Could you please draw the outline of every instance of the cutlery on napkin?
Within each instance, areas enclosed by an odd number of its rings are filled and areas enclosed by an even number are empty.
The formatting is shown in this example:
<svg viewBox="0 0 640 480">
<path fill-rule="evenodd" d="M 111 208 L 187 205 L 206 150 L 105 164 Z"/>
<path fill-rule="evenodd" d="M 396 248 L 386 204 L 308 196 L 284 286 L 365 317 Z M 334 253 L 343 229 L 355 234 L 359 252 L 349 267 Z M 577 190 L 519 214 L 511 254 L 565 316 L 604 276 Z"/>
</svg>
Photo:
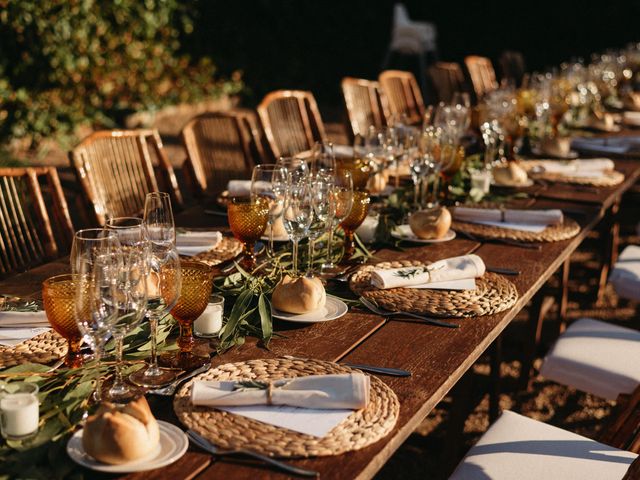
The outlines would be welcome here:
<svg viewBox="0 0 640 480">
<path fill-rule="evenodd" d="M 202 231 L 188 231 L 186 232 L 179 232 L 176 236 L 176 247 L 179 254 L 186 256 L 192 256 L 214 249 L 222 240 L 222 232 Z"/>
<path fill-rule="evenodd" d="M 460 207 L 453 208 L 453 218 L 458 221 L 498 226 L 503 226 L 518 229 L 524 227 L 537 227 L 545 227 L 549 225 L 555 225 L 563 223 L 563 213 L 561 209 L 538 210 L 506 209 L 491 209 Z"/>
<path fill-rule="evenodd" d="M 346 374 L 318 375 L 276 380 L 271 382 L 261 382 L 253 381 L 245 382 L 223 381 L 193 381 L 191 393 L 191 401 L 193 405 L 215 407 L 259 405 L 284 405 L 314 409 L 359 409 L 367 406 L 369 399 L 370 379 L 366 375 L 359 373 Z"/>
<path fill-rule="evenodd" d="M 390 269 L 374 269 L 371 273 L 371 282 L 373 286 L 382 289 L 408 287 L 413 288 L 420 287 L 429 288 L 429 284 L 435 284 L 435 287 L 443 288 L 441 284 L 445 282 L 451 283 L 455 281 L 472 280 L 483 275 L 485 271 L 484 261 L 477 255 L 471 254 L 463 256 L 454 257 L 438 261 L 426 266 L 413 266 Z M 467 281 L 464 286 L 469 286 Z"/>
</svg>

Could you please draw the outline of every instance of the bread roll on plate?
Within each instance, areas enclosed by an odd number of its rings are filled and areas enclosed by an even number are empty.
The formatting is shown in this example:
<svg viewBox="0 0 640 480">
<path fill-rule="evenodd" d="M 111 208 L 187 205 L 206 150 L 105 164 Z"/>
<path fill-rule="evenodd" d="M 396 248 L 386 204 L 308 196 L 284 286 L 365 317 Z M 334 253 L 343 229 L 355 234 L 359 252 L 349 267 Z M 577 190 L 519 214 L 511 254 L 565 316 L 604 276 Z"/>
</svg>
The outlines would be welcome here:
<svg viewBox="0 0 640 480">
<path fill-rule="evenodd" d="M 298 314 L 303 314 L 315 311 L 325 306 L 326 300 L 326 293 L 323 285 L 320 279 L 304 277 L 294 278 L 287 275 L 276 285 L 272 295 L 272 304 L 274 308 L 283 312 Z"/>
</svg>

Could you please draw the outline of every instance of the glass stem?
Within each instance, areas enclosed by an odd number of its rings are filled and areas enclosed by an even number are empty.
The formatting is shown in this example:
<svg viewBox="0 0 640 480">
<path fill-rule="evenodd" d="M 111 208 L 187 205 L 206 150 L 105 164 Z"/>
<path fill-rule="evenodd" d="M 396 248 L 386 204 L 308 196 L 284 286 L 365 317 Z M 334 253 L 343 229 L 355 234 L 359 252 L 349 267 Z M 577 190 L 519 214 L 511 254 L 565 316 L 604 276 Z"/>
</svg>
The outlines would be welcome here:
<svg viewBox="0 0 640 480">
<path fill-rule="evenodd" d="M 307 276 L 313 276 L 313 270 L 314 250 L 315 240 L 314 240 L 310 238 L 308 240 L 308 267 Z"/>
<path fill-rule="evenodd" d="M 298 241 L 297 237 L 293 239 L 293 271 L 294 277 L 297 276 L 297 270 L 298 250 Z"/>
<path fill-rule="evenodd" d="M 414 181 L 414 206 L 416 207 L 418 206 L 418 202 L 420 185 L 420 181 L 419 179 Z"/>
<path fill-rule="evenodd" d="M 439 196 L 440 180 L 440 170 L 435 171 L 435 175 L 433 187 L 433 206 L 437 206 L 439 203 L 438 194 Z"/>
<path fill-rule="evenodd" d="M 124 334 L 118 334 L 115 336 L 116 346 L 116 364 L 114 380 L 113 384 L 112 389 L 118 389 L 124 387 L 122 376 L 123 350 L 123 346 Z"/>
<path fill-rule="evenodd" d="M 145 376 L 154 376 L 159 374 L 160 370 L 157 363 L 157 332 L 158 318 L 154 315 L 150 315 L 149 319 L 151 346 L 151 354 L 149 366 L 145 372 Z"/>
<path fill-rule="evenodd" d="M 95 388 L 93 395 L 93 398 L 96 403 L 102 402 L 102 374 L 100 370 L 100 366 L 104 347 L 103 342 L 99 340 L 95 340 L 94 357 L 96 362 L 97 370 L 97 374 Z"/>
<path fill-rule="evenodd" d="M 329 236 L 327 244 L 327 265 L 333 266 L 332 254 L 333 238 L 334 230 L 333 225 L 333 221 L 332 219 L 330 223 L 331 227 L 329 231 Z"/>
<path fill-rule="evenodd" d="M 269 223 L 269 246 L 268 253 L 270 257 L 274 257 L 274 238 L 273 229 L 275 222 L 276 221 L 273 221 Z"/>
</svg>

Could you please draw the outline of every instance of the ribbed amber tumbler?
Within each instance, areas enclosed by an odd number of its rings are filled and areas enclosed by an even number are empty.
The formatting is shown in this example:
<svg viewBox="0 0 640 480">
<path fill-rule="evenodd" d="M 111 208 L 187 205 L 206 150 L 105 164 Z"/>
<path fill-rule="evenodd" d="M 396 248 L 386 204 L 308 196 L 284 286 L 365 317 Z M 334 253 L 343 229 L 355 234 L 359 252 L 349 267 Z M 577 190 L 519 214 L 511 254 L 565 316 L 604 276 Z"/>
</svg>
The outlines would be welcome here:
<svg viewBox="0 0 640 480">
<path fill-rule="evenodd" d="M 213 269 L 205 263 L 194 261 L 181 261 L 181 291 L 176 305 L 171 309 L 171 313 L 178 323 L 180 328 L 180 335 L 177 341 L 180 351 L 171 358 L 163 359 L 163 363 L 168 363 L 174 367 L 189 370 L 200 367 L 209 361 L 209 358 L 197 356 L 191 352 L 195 343 L 193 335 L 193 323 L 204 311 L 207 307 L 212 288 L 213 278 Z"/>
<path fill-rule="evenodd" d="M 82 335 L 78 328 L 75 317 L 76 275 L 67 274 L 47 278 L 43 283 L 43 305 L 49 322 L 53 329 L 67 341 L 68 345 L 68 350 L 65 359 L 65 366 L 72 368 L 81 366 L 83 361 L 80 350 Z"/>
<path fill-rule="evenodd" d="M 349 259 L 355 252 L 354 235 L 356 230 L 363 222 L 367 216 L 370 202 L 370 197 L 368 191 L 353 191 L 353 202 L 350 212 L 340 224 L 343 229 L 345 234 L 344 253 L 344 259 Z"/>
<path fill-rule="evenodd" d="M 235 237 L 243 243 L 244 249 L 244 257 L 242 265 L 246 269 L 253 270 L 256 265 L 256 260 L 254 250 L 255 242 L 264 234 L 267 224 L 269 216 L 269 203 L 265 198 L 261 197 L 247 198 L 242 197 L 232 198 L 231 202 L 228 206 L 228 218 L 230 227 Z"/>
</svg>

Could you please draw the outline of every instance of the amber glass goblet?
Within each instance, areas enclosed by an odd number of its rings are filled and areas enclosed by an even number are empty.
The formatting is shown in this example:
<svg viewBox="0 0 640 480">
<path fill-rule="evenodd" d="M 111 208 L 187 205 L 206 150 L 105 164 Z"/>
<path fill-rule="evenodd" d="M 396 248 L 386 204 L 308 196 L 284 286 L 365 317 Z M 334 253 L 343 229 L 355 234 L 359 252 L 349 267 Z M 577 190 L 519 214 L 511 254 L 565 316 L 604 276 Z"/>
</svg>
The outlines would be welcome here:
<svg viewBox="0 0 640 480">
<path fill-rule="evenodd" d="M 211 293 L 213 280 L 213 269 L 205 263 L 194 261 L 181 261 L 181 291 L 177 302 L 170 312 L 177 321 L 180 328 L 180 334 L 177 341 L 180 351 L 176 354 L 163 355 L 161 364 L 185 370 L 191 370 L 201 367 L 210 361 L 208 357 L 197 356 L 191 352 L 196 342 L 193 336 L 193 323 L 204 311 L 208 304 Z"/>
<path fill-rule="evenodd" d="M 351 209 L 349 213 L 340 224 L 343 229 L 345 234 L 344 253 L 344 257 L 347 261 L 355 252 L 354 234 L 357 229 L 363 222 L 367 216 L 369 210 L 370 198 L 368 191 L 359 190 L 353 192 L 353 201 Z"/>
<path fill-rule="evenodd" d="M 231 229 L 235 237 L 243 243 L 244 249 L 244 257 L 242 263 L 243 267 L 251 271 L 256 267 L 256 259 L 254 251 L 254 247 L 255 243 L 265 232 L 269 217 L 269 203 L 265 198 L 259 197 L 249 198 L 235 197 L 228 206 L 228 218 Z"/>
<path fill-rule="evenodd" d="M 68 344 L 68 350 L 65 359 L 65 365 L 70 368 L 80 367 L 83 363 L 83 359 L 80 353 L 80 348 L 82 335 L 76 323 L 75 314 L 76 275 L 67 274 L 47 278 L 43 283 L 43 306 L 49 322 L 54 330 L 64 338 Z"/>
</svg>

